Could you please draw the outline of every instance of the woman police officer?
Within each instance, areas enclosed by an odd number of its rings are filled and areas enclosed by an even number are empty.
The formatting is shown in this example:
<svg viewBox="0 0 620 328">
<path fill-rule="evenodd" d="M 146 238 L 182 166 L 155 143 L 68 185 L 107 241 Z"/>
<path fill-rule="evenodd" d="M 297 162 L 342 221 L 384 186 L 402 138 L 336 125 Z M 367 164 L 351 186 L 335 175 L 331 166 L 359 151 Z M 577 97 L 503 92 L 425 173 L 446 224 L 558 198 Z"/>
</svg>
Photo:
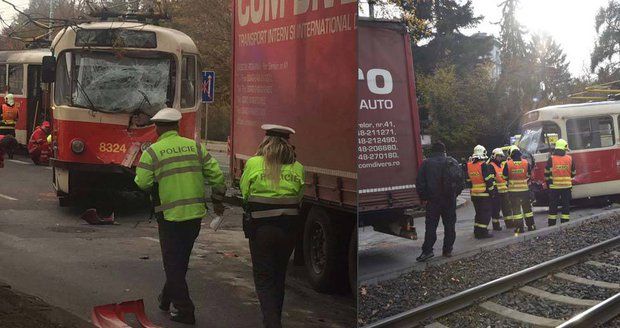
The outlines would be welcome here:
<svg viewBox="0 0 620 328">
<path fill-rule="evenodd" d="M 293 129 L 283 126 L 267 124 L 261 127 L 266 131 L 266 136 L 259 146 L 257 153 L 247 161 L 240 182 L 245 211 L 244 220 L 244 230 L 249 241 L 256 292 L 260 302 L 265 328 L 282 327 L 281 318 L 284 296 L 286 271 L 290 256 L 295 246 L 301 224 L 299 213 L 299 207 L 303 192 L 305 178 L 303 166 L 297 161 L 294 146 L 289 143 L 289 135 L 296 133 Z"/>
</svg>

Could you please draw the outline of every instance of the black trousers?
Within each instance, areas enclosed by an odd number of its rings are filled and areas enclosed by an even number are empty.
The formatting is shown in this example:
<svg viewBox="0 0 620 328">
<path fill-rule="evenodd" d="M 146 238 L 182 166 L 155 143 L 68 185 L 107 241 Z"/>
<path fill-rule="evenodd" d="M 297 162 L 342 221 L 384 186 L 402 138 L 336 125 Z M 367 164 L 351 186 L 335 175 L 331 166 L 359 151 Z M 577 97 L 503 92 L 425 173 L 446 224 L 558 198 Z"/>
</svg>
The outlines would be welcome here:
<svg viewBox="0 0 620 328">
<path fill-rule="evenodd" d="M 558 207 L 561 206 L 561 222 L 568 222 L 570 218 L 570 204 L 572 196 L 572 188 L 566 188 L 562 189 L 549 189 L 549 202 L 548 221 L 549 225 L 555 225 L 557 221 L 558 215 Z"/>
<path fill-rule="evenodd" d="M 494 225 L 499 225 L 500 221 L 500 217 L 504 216 L 503 218 L 507 227 L 511 226 L 512 220 L 512 211 L 509 200 L 508 193 L 504 192 L 505 193 L 499 193 L 498 196 L 492 199 L 492 217 Z M 501 216 L 499 215 L 501 210 Z"/>
<path fill-rule="evenodd" d="M 529 191 L 524 191 L 520 192 L 509 192 L 510 202 L 512 206 L 513 213 L 514 226 L 518 228 L 524 226 L 523 221 L 525 218 L 525 222 L 528 227 L 534 226 L 534 214 L 533 214 Z"/>
<path fill-rule="evenodd" d="M 285 281 L 288 262 L 296 243 L 298 232 L 293 224 L 281 224 L 276 221 L 270 222 L 271 218 L 266 218 L 264 223 L 259 223 L 255 228 L 254 233 L 250 235 L 249 244 L 252 262 L 253 274 L 256 292 L 259 300 L 263 317 L 263 323 L 265 328 L 282 328 L 281 319 L 285 290 Z M 295 221 L 298 217 L 283 216 L 276 219 L 281 221 L 286 220 Z"/>
<path fill-rule="evenodd" d="M 444 197 L 429 201 L 426 206 L 425 234 L 424 241 L 422 248 L 422 253 L 429 253 L 433 251 L 433 247 L 437 239 L 437 235 L 436 233 L 440 218 L 444 227 L 443 251 L 451 252 L 452 251 L 456 236 L 455 228 L 456 218 L 456 197 Z"/>
<path fill-rule="evenodd" d="M 476 236 L 488 232 L 487 228 L 491 220 L 493 208 L 493 201 L 491 197 L 486 196 L 472 196 L 471 199 L 475 210 L 475 214 L 474 233 Z"/>
<path fill-rule="evenodd" d="M 185 279 L 191 253 L 195 240 L 198 236 L 201 228 L 201 218 L 178 222 L 167 221 L 162 219 L 158 219 L 160 244 L 161 248 L 166 279 L 161 295 L 162 303 L 172 303 L 179 313 L 193 313 L 195 309 L 193 302 L 190 298 L 186 278 Z"/>
</svg>

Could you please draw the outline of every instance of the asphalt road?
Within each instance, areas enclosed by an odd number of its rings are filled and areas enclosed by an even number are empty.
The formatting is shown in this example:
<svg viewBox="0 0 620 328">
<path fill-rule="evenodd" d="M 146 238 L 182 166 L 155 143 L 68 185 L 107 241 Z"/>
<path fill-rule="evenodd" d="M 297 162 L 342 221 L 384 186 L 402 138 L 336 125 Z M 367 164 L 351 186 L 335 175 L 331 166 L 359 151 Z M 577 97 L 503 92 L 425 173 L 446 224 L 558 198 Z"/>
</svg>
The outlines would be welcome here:
<svg viewBox="0 0 620 328">
<path fill-rule="evenodd" d="M 78 219 L 83 209 L 59 207 L 51 185 L 51 168 L 33 166 L 27 158 L 15 156 L 16 161 L 7 161 L 0 173 L 0 279 L 19 291 L 39 297 L 51 304 L 65 309 L 85 319 L 89 319 L 92 306 L 144 298 L 149 318 L 157 324 L 166 327 L 182 327 L 171 322 L 156 307 L 156 298 L 164 280 L 156 223 L 147 221 L 148 210 L 139 208 L 117 212 L 117 226 L 91 226 Z M 240 228 L 240 208 L 230 208 L 227 213 L 222 229 L 216 232 L 210 230 L 206 219 L 192 256 L 188 276 L 190 291 L 197 308 L 197 327 L 261 327 L 261 316 L 254 290 L 248 248 Z M 314 292 L 306 282 L 303 270 L 290 264 L 283 320 L 285 327 L 353 327 L 356 316 L 352 296 L 327 295 Z"/>
<path fill-rule="evenodd" d="M 475 239 L 473 235 L 474 216 L 475 212 L 467 191 L 463 196 L 468 200 L 464 205 L 457 209 L 457 219 L 456 228 L 457 234 L 453 252 L 454 257 L 450 259 L 441 257 L 441 252 L 443 240 L 443 227 L 440 222 L 437 234 L 438 238 L 434 248 L 435 257 L 426 263 L 418 263 L 414 259 L 421 254 L 421 247 L 424 240 L 425 227 L 423 216 L 414 220 L 418 236 L 418 240 L 410 240 L 373 231 L 373 227 L 364 227 L 359 229 L 358 269 L 358 279 L 362 284 L 375 282 L 390 279 L 408 271 L 424 269 L 426 265 L 442 261 L 458 259 L 459 255 L 465 255 L 473 251 L 488 247 L 499 240 L 512 239 L 516 242 L 518 238 L 512 229 L 506 230 L 502 221 L 503 230 L 499 232 L 491 231 L 494 237 L 482 240 Z M 601 206 L 591 205 L 587 206 L 573 207 L 571 214 L 571 220 L 578 220 L 607 210 Z M 539 229 L 547 226 L 547 207 L 534 207 L 536 225 Z"/>
</svg>

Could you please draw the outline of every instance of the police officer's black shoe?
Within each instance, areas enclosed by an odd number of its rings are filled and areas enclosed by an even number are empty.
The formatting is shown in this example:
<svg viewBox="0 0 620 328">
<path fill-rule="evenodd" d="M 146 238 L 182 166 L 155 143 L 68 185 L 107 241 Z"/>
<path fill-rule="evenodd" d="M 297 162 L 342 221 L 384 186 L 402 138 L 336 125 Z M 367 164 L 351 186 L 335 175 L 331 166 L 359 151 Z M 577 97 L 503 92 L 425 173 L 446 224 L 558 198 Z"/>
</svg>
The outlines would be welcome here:
<svg viewBox="0 0 620 328">
<path fill-rule="evenodd" d="M 418 258 L 417 256 L 416 261 L 421 262 L 423 262 L 433 257 L 434 257 L 434 253 L 430 252 L 428 253 L 422 253 Z"/>
<path fill-rule="evenodd" d="M 164 302 L 162 300 L 162 294 L 159 294 L 157 298 L 158 300 L 159 305 L 158 306 L 161 311 L 168 312 L 170 311 L 170 307 L 171 303 L 170 301 Z"/>
<path fill-rule="evenodd" d="M 194 325 L 195 323 L 195 318 L 194 313 L 170 313 L 170 320 L 173 321 L 181 323 Z"/>
</svg>

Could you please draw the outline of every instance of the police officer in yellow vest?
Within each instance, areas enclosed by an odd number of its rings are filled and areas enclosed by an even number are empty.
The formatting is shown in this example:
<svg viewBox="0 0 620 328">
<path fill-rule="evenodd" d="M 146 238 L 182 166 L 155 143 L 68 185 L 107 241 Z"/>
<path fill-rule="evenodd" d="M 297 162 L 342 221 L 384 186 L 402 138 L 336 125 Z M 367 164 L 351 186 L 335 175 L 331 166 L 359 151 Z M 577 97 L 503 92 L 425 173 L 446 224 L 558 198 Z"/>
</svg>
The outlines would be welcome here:
<svg viewBox="0 0 620 328">
<path fill-rule="evenodd" d="M 192 249 L 201 227 L 201 219 L 206 215 L 205 196 L 205 180 L 212 186 L 212 197 L 215 213 L 222 216 L 224 207 L 221 203 L 225 192 L 225 184 L 223 175 L 216 160 L 210 156 L 202 144 L 193 140 L 179 136 L 178 123 L 182 116 L 178 109 L 164 108 L 151 118 L 155 125 L 159 136 L 158 140 L 143 152 L 136 170 L 135 183 L 143 190 L 151 190 L 155 197 L 155 211 L 158 219 L 159 235 L 166 278 L 165 284 L 159 298 L 160 309 L 168 312 L 171 302 L 178 312 L 170 314 L 173 321 L 189 324 L 195 324 L 194 305 L 190 298 L 185 278 Z"/>
<path fill-rule="evenodd" d="M 558 216 L 558 205 L 561 205 L 561 223 L 568 222 L 570 218 L 570 205 L 572 194 L 572 180 L 576 174 L 575 166 L 571 156 L 566 154 L 568 150 L 568 143 L 562 139 L 558 139 L 555 144 L 555 148 L 546 165 L 545 174 L 546 181 L 549 188 L 549 200 L 548 225 L 551 226 L 556 224 Z"/>
<path fill-rule="evenodd" d="M 267 124 L 261 127 L 266 131 L 266 136 L 259 146 L 256 156 L 248 158 L 240 182 L 245 211 L 244 220 L 244 230 L 249 240 L 255 287 L 262 311 L 264 327 L 273 328 L 282 327 L 281 318 L 285 288 L 285 280 L 288 262 L 297 240 L 302 222 L 298 212 L 302 197 L 305 178 L 303 166 L 296 159 L 294 147 L 288 141 L 290 135 L 296 132 L 290 127 Z"/>
</svg>

